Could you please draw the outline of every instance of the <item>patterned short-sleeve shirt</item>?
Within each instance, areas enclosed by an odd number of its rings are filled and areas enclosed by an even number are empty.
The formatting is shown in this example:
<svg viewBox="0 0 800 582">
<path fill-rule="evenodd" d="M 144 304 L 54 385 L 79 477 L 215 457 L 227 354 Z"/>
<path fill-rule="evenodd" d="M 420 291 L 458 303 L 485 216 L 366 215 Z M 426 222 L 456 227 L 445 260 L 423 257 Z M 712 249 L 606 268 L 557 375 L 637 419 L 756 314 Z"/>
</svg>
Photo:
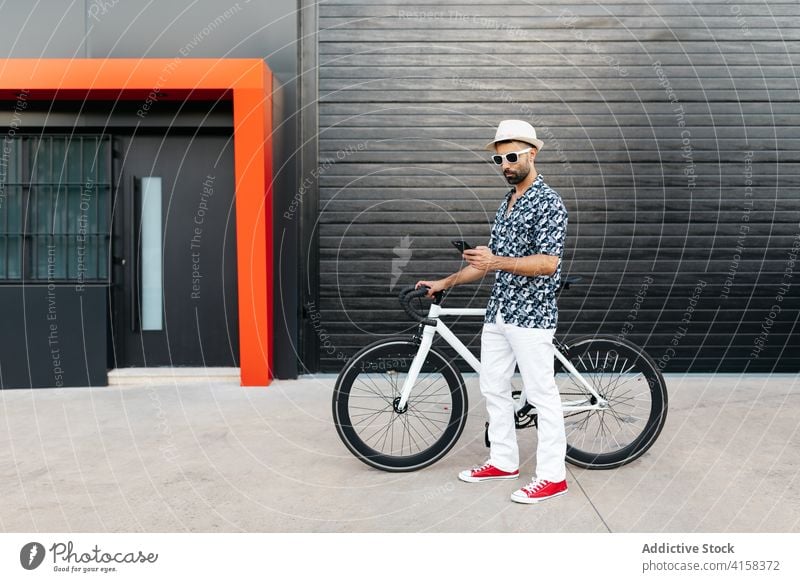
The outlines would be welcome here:
<svg viewBox="0 0 800 582">
<path fill-rule="evenodd" d="M 507 206 L 514 192 L 514 187 L 509 191 L 497 212 L 490 236 L 489 247 L 496 256 L 517 257 L 541 254 L 562 257 L 568 218 L 566 209 L 558 193 L 547 185 L 540 173 L 531 186 L 513 205 L 510 214 L 506 216 Z M 556 293 L 560 284 L 561 260 L 553 276 L 524 276 L 498 270 L 486 311 L 485 323 L 494 323 L 499 309 L 505 322 L 527 328 L 555 329 L 557 325 Z"/>
</svg>

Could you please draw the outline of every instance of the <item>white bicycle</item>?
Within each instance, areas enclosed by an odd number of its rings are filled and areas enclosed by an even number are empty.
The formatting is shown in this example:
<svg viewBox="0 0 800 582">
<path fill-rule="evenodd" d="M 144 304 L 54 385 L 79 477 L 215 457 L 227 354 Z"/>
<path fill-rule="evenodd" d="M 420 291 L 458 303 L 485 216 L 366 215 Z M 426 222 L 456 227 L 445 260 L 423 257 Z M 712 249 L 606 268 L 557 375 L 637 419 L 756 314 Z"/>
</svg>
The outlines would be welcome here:
<svg viewBox="0 0 800 582">
<path fill-rule="evenodd" d="M 455 445 L 466 424 L 468 409 L 467 390 L 462 376 L 451 358 L 432 344 L 436 333 L 461 356 L 475 372 L 480 372 L 481 363 L 441 320 L 441 316 L 484 316 L 485 309 L 445 308 L 441 306 L 444 293 L 437 294 L 427 313 L 412 306 L 411 301 L 424 297 L 428 287 L 401 291 L 400 300 L 405 311 L 420 324 L 414 336 L 384 339 L 367 346 L 352 357 L 338 377 L 333 396 L 333 418 L 339 436 L 350 451 L 363 462 L 378 469 L 394 472 L 419 470 L 438 461 Z M 654 444 L 666 421 L 668 396 L 664 379 L 653 359 L 633 343 L 613 336 L 596 335 L 578 338 L 566 345 L 555 338 L 555 379 L 562 397 L 568 446 L 565 460 L 575 465 L 591 469 L 610 469 L 626 464 L 638 458 Z M 515 422 L 518 429 L 537 426 L 536 410 L 525 398 L 523 390 L 513 390 L 515 401 Z M 567 278 L 562 287 L 566 289 L 579 278 Z"/>
</svg>

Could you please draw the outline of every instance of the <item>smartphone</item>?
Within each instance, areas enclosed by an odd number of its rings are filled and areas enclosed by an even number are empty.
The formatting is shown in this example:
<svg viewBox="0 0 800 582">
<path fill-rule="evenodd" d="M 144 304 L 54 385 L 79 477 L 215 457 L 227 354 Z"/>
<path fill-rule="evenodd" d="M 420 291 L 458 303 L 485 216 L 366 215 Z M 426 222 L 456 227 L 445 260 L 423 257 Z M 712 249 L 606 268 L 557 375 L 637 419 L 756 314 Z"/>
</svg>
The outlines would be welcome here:
<svg viewBox="0 0 800 582">
<path fill-rule="evenodd" d="M 475 248 L 467 242 L 463 240 L 451 240 L 451 242 L 463 255 L 463 251 L 468 250 Z"/>
</svg>

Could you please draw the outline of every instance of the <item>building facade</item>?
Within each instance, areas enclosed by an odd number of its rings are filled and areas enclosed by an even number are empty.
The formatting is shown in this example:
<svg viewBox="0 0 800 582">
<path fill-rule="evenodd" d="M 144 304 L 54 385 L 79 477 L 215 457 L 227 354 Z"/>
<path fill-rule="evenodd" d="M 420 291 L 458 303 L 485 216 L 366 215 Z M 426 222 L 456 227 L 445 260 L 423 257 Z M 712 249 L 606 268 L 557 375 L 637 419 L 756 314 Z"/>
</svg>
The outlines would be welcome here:
<svg viewBox="0 0 800 582">
<path fill-rule="evenodd" d="M 270 286 L 272 376 L 287 379 L 308 371 L 334 372 L 358 348 L 386 335 L 412 330 L 395 298 L 401 288 L 460 268 L 450 238 L 483 244 L 506 185 L 481 148 L 502 118 L 530 120 L 545 143 L 536 167 L 562 196 L 571 217 L 562 273 L 584 278 L 559 299 L 561 336 L 607 333 L 641 343 L 665 371 L 796 371 L 798 306 L 795 265 L 800 245 L 800 206 L 796 175 L 800 88 L 795 73 L 800 44 L 800 8 L 795 2 L 629 1 L 606 5 L 583 0 L 546 6 L 506 2 L 284 1 L 153 3 L 144 8 L 133 3 L 58 0 L 45 6 L 14 1 L 2 5 L 1 57 L 11 59 L 164 59 L 164 83 L 189 59 L 262 59 L 272 72 L 271 191 L 263 203 L 269 207 L 273 277 Z M 3 96 L 0 121 L 4 135 L 0 235 L 0 386 L 104 385 L 106 370 L 131 366 L 240 366 L 242 308 L 240 301 L 234 158 L 235 123 L 232 102 L 223 98 L 169 94 L 158 82 L 142 98 L 122 102 L 111 95 L 80 99 L 68 93 L 37 101 L 21 91 Z M 474 307 L 486 303 L 491 281 L 454 290 L 448 301 Z M 463 320 L 453 328 L 477 350 L 480 322 Z M 57 304 L 60 334 L 53 339 L 48 317 Z"/>
</svg>

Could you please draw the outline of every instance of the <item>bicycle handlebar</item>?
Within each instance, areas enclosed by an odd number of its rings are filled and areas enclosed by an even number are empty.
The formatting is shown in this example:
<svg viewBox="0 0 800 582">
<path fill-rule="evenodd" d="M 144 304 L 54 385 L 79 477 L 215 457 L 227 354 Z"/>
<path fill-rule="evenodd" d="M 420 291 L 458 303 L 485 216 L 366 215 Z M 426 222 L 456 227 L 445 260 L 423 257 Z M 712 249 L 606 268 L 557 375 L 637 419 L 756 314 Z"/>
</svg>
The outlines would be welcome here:
<svg viewBox="0 0 800 582">
<path fill-rule="evenodd" d="M 410 304 L 413 299 L 426 296 L 430 288 L 424 285 L 417 289 L 414 287 L 409 287 L 401 291 L 399 297 L 401 305 L 406 313 L 414 320 L 425 325 L 436 326 L 436 319 L 428 318 L 426 312 L 420 312 Z M 575 284 L 582 280 L 582 276 L 566 276 L 561 282 L 559 287 L 559 291 L 569 289 L 572 284 Z M 445 292 L 443 291 L 435 294 L 434 303 L 440 303 Z"/>
<path fill-rule="evenodd" d="M 411 287 L 401 290 L 399 297 L 401 305 L 406 313 L 414 320 L 425 325 L 436 326 L 436 320 L 427 317 L 427 314 L 419 311 L 411 305 L 411 301 L 416 298 L 426 296 L 430 288 L 427 286 L 422 286 L 418 289 Z"/>
</svg>

